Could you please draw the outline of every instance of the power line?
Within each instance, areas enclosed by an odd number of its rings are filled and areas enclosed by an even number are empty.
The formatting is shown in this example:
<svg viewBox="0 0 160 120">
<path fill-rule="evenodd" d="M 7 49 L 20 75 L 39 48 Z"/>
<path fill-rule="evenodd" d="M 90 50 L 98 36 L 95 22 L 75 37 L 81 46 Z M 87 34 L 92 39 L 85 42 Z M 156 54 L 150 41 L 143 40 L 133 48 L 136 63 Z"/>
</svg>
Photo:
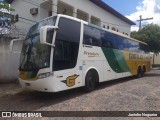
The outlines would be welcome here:
<svg viewBox="0 0 160 120">
<path fill-rule="evenodd" d="M 32 20 L 22 17 L 18 17 L 20 18 L 28 21 L 35 22 L 37 23 L 37 21 Z"/>
<path fill-rule="evenodd" d="M 33 24 L 26 22 L 22 20 L 19 20 L 22 22 L 26 24 L 33 25 Z"/>
<path fill-rule="evenodd" d="M 140 19 L 136 21 L 139 21 L 139 30 L 141 30 L 141 26 L 142 28 L 141 22 L 144 21 L 153 19 L 153 16 L 152 18 L 148 18 L 142 19 L 142 15 L 138 16 L 140 17 Z"/>
</svg>

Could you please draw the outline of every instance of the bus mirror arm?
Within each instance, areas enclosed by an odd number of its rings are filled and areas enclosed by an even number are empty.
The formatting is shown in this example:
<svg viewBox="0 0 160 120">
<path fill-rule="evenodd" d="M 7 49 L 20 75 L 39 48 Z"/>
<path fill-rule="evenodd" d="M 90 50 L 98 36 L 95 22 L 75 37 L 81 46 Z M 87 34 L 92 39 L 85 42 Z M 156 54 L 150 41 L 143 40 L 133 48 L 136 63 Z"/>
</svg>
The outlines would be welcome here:
<svg viewBox="0 0 160 120">
<path fill-rule="evenodd" d="M 21 41 L 25 40 L 24 39 L 23 36 L 22 38 L 16 39 L 12 39 L 10 43 L 9 49 L 10 53 L 20 53 L 22 52 L 17 52 L 13 51 L 13 48 L 14 42 Z"/>
<path fill-rule="evenodd" d="M 44 44 L 54 47 L 56 46 L 52 44 L 47 42 L 47 30 L 50 29 L 54 29 L 54 31 L 56 31 L 58 30 L 58 27 L 54 26 L 44 26 L 40 28 L 40 43 L 43 44 Z M 53 37 L 54 35 L 55 37 L 55 32 L 54 33 Z M 54 43 L 54 42 L 53 41 L 53 43 Z"/>
</svg>

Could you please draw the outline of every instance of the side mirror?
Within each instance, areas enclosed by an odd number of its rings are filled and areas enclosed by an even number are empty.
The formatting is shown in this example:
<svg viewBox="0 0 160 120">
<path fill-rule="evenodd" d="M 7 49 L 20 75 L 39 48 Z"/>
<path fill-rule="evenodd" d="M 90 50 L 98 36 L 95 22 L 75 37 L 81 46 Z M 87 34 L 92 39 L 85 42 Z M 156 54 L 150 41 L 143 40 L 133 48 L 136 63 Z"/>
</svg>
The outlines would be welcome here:
<svg viewBox="0 0 160 120">
<path fill-rule="evenodd" d="M 58 29 L 58 27 L 54 26 L 44 26 L 40 28 L 40 43 L 43 44 L 49 45 L 53 47 L 54 47 L 54 45 L 48 42 L 47 41 L 47 31 L 51 29 L 55 30 L 54 31 Z M 54 33 L 53 31 L 53 37 L 54 35 L 55 31 Z"/>
<path fill-rule="evenodd" d="M 19 41 L 23 41 L 25 39 L 23 38 L 18 38 L 20 39 L 15 39 L 11 40 L 10 45 L 10 52 L 13 53 L 21 53 L 21 51 L 17 52 L 13 50 L 14 43 Z"/>
</svg>

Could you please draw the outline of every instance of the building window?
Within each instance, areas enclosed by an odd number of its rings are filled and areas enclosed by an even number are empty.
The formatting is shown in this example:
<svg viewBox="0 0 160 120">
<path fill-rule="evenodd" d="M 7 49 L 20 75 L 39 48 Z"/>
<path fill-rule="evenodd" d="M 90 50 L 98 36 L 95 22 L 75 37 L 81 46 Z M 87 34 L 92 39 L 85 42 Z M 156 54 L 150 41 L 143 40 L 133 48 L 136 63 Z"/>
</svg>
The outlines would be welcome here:
<svg viewBox="0 0 160 120">
<path fill-rule="evenodd" d="M 77 18 L 81 19 L 85 21 L 88 21 L 89 17 L 88 13 L 85 12 L 78 9 L 77 12 Z"/>
<path fill-rule="evenodd" d="M 112 27 L 112 30 L 116 31 L 115 27 Z"/>
<path fill-rule="evenodd" d="M 91 16 L 91 23 L 99 26 L 101 25 L 101 20 L 100 19 L 93 16 Z"/>
<path fill-rule="evenodd" d="M 52 10 L 48 11 L 48 17 L 51 16 L 52 16 L 52 11 L 50 11 Z"/>
</svg>

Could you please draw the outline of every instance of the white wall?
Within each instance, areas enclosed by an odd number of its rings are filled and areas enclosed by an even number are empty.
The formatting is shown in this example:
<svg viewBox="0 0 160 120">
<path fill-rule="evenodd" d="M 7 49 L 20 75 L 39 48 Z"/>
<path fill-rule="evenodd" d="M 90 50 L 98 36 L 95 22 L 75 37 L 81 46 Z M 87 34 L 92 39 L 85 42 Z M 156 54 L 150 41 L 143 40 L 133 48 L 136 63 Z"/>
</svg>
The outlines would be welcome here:
<svg viewBox="0 0 160 120">
<path fill-rule="evenodd" d="M 97 17 L 98 18 L 102 20 L 100 21 L 103 21 L 101 26 L 105 25 L 107 29 L 108 24 L 110 26 L 110 30 L 113 26 L 114 27 L 120 32 L 123 33 L 123 32 L 128 34 L 129 36 L 130 34 L 130 30 L 131 26 L 127 23 L 104 10 L 88 0 L 59 0 L 72 6 L 76 9 L 79 9 L 83 11 L 88 13 L 90 18 L 91 18 L 91 16 Z M 36 21 L 39 21 L 44 18 L 48 16 L 48 10 L 47 12 L 46 8 L 40 7 L 40 3 L 41 4 L 43 0 L 31 0 L 32 4 L 19 0 L 15 0 L 10 6 L 16 10 L 12 13 L 15 14 L 19 14 L 20 17 L 22 17 Z M 17 28 L 24 30 L 26 32 L 27 32 L 30 26 L 34 24 L 34 22 L 30 22 L 25 20 L 19 19 L 21 20 L 17 23 L 16 24 Z M 38 15 L 36 15 L 32 16 L 30 13 L 30 9 L 33 8 L 38 8 Z M 54 1 L 55 4 L 55 0 L 51 0 Z M 55 7 L 54 5 L 51 6 Z M 32 5 L 33 4 L 35 5 Z M 105 22 L 107 23 L 104 23 Z M 110 23 L 112 24 L 109 24 Z"/>
<path fill-rule="evenodd" d="M 11 13 L 12 14 L 19 14 L 20 17 L 30 19 L 28 20 L 38 21 L 36 22 L 40 21 L 40 20 L 45 18 L 48 17 L 48 11 L 45 9 L 40 7 L 40 2 L 41 4 L 43 0 L 32 0 L 35 2 L 32 2 L 32 4 L 25 2 L 21 0 L 16 0 L 11 4 L 11 8 L 15 9 L 16 10 Z M 18 29 L 25 34 L 26 34 L 31 26 L 35 24 L 35 22 L 33 22 L 19 18 L 19 22 L 15 23 L 15 25 Z M 34 15 L 34 16 L 30 14 L 30 9 L 33 8 L 38 8 L 38 15 Z M 35 5 L 32 5 L 33 4 Z"/>
<path fill-rule="evenodd" d="M 20 54 L 16 54 L 18 53 L 14 54 L 10 53 L 9 49 L 10 39 L 4 38 L 0 38 L 0 83 L 4 83 L 13 82 L 17 80 L 18 78 L 18 68 L 19 64 Z M 21 50 L 22 42 L 16 42 L 18 43 L 14 44 L 14 48 L 16 48 L 16 51 L 20 51 Z"/>
<path fill-rule="evenodd" d="M 154 58 L 154 64 L 160 65 L 160 55 L 155 55 Z"/>
<path fill-rule="evenodd" d="M 100 19 L 102 19 L 100 20 L 108 23 L 111 23 L 119 25 L 120 25 L 122 26 L 118 26 L 110 24 L 110 26 L 114 27 L 119 30 L 119 32 L 129 33 L 127 34 L 130 35 L 130 30 L 131 26 L 127 23 L 116 17 L 110 13 L 109 13 L 103 9 L 99 7 L 93 3 L 88 0 L 62 0 L 60 1 L 66 2 L 72 6 L 74 6 L 76 8 L 86 12 L 90 14 L 90 18 L 93 15 L 94 16 Z M 102 25 L 103 27 L 103 24 L 107 24 L 106 23 L 102 23 Z"/>
</svg>

